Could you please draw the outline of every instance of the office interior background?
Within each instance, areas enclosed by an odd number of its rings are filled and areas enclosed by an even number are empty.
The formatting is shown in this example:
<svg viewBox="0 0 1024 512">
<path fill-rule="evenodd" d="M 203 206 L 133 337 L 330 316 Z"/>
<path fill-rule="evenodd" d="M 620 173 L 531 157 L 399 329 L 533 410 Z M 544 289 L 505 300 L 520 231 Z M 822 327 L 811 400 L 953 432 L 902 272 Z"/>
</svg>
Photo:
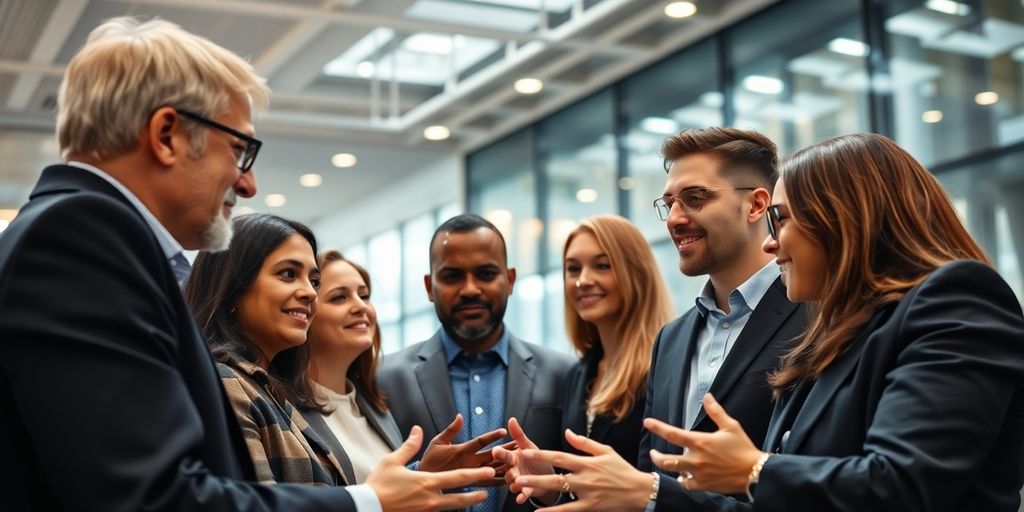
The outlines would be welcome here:
<svg viewBox="0 0 1024 512">
<path fill-rule="evenodd" d="M 1021 262 L 1024 251 L 1024 0 L 511 0 L 0 0 L 0 230 L 16 214 L 42 169 L 59 158 L 53 131 L 56 92 L 65 64 L 101 20 L 124 14 L 168 19 L 250 58 L 273 89 L 271 108 L 254 123 L 264 144 L 255 167 L 259 190 L 234 213 L 270 212 L 311 224 L 325 247 L 337 248 L 369 268 L 386 353 L 426 338 L 439 326 L 423 286 L 430 236 L 441 221 L 463 210 L 482 214 L 502 230 L 518 277 L 505 322 L 518 337 L 568 352 L 562 314 L 561 248 L 566 235 L 580 218 L 613 212 L 631 219 L 650 240 L 678 310 L 689 308 L 704 279 L 681 276 L 667 231 L 650 204 L 661 193 L 665 176 L 658 150 L 665 136 L 686 128 L 722 125 L 760 130 L 778 143 L 783 153 L 826 137 L 856 131 L 875 131 L 892 137 L 925 164 L 947 188 L 965 222 L 1020 298 L 1024 296 Z"/>
</svg>

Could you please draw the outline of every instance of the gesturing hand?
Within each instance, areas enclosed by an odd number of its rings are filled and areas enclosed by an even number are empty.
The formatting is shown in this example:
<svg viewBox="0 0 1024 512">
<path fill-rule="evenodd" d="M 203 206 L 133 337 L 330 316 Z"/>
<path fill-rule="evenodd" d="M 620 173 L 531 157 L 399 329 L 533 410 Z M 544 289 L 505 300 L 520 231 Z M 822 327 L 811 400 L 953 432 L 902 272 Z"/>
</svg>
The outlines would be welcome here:
<svg viewBox="0 0 1024 512">
<path fill-rule="evenodd" d="M 652 484 L 652 475 L 641 472 L 620 456 L 611 447 L 576 434 L 567 429 L 564 436 L 570 445 L 587 455 L 580 456 L 556 451 L 532 450 L 523 450 L 521 456 L 532 463 L 549 464 L 569 471 L 561 475 L 520 475 L 509 489 L 531 488 L 536 492 L 573 492 L 578 500 L 536 511 L 565 512 L 579 512 L 597 510 L 608 510 L 641 512 L 646 507 Z"/>
<path fill-rule="evenodd" d="M 448 510 L 465 508 L 473 504 L 482 502 L 487 496 L 486 492 L 480 491 L 442 494 L 441 490 L 466 487 L 478 481 L 493 478 L 495 473 L 493 468 L 487 467 L 437 472 L 412 471 L 404 467 L 410 458 L 418 452 L 423 440 L 422 428 L 414 425 L 407 440 L 398 449 L 384 457 L 365 482 L 375 491 L 384 512 L 403 512 Z"/>
<path fill-rule="evenodd" d="M 505 474 L 505 481 L 513 492 L 518 493 L 516 497 L 517 503 L 522 504 L 529 498 L 534 495 L 534 490 L 530 488 L 513 488 L 516 478 L 522 475 L 549 475 L 554 473 L 554 469 L 550 464 L 524 459 L 521 455 L 523 449 L 538 449 L 537 445 L 529 439 L 515 418 L 510 418 L 508 424 L 510 436 L 517 449 L 511 450 L 507 447 L 496 447 L 491 450 L 495 459 L 504 463 L 507 467 Z M 537 497 L 542 501 L 549 503 L 554 501 L 558 495 L 557 491 Z"/>
<path fill-rule="evenodd" d="M 452 444 L 452 440 L 459 434 L 464 422 L 462 415 L 458 414 L 451 424 L 431 440 L 419 465 L 420 471 L 436 472 L 454 469 L 473 468 L 488 466 L 495 468 L 499 475 L 505 471 L 506 465 L 496 464 L 490 449 L 481 451 L 488 445 L 505 436 L 507 431 L 503 428 L 499 428 L 460 444 Z M 471 486 L 478 487 L 498 486 L 504 483 L 504 479 L 499 476 L 484 481 L 474 482 Z"/>
<path fill-rule="evenodd" d="M 684 455 L 670 455 L 651 450 L 652 463 L 663 470 L 680 474 L 679 482 L 689 491 L 703 490 L 727 494 L 741 493 L 745 491 L 751 468 L 763 453 L 757 449 L 738 422 L 730 416 L 710 394 L 706 394 L 703 399 L 704 410 L 720 429 L 712 433 L 696 432 L 678 428 L 652 418 L 644 419 L 644 427 L 672 444 L 686 448 Z"/>
</svg>

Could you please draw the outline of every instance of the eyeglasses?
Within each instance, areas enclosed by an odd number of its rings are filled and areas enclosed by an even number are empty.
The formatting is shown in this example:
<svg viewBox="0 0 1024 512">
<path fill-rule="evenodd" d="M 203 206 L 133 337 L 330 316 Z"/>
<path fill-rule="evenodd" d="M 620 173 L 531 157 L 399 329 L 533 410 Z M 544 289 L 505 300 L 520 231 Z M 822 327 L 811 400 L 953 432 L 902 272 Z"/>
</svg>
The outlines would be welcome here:
<svg viewBox="0 0 1024 512">
<path fill-rule="evenodd" d="M 687 215 L 692 215 L 701 211 L 706 204 L 710 203 L 715 197 L 716 192 L 727 190 L 755 190 L 760 187 L 709 188 L 700 187 L 693 187 L 682 190 L 678 195 L 671 197 L 664 197 L 658 198 L 653 201 L 653 205 L 657 213 L 660 220 L 666 221 L 669 217 L 673 204 L 678 202 L 680 206 Z"/>
<path fill-rule="evenodd" d="M 242 173 L 248 172 L 251 168 L 262 144 L 261 141 L 203 116 L 197 113 L 181 109 L 176 109 L 179 114 L 192 120 L 227 133 L 239 139 L 245 143 L 244 149 L 238 153 L 236 165 Z"/>
<path fill-rule="evenodd" d="M 773 240 L 778 240 L 778 234 L 780 227 L 780 219 L 787 217 L 781 213 L 782 205 L 770 205 L 767 210 L 766 220 L 768 225 L 768 231 Z"/>
</svg>

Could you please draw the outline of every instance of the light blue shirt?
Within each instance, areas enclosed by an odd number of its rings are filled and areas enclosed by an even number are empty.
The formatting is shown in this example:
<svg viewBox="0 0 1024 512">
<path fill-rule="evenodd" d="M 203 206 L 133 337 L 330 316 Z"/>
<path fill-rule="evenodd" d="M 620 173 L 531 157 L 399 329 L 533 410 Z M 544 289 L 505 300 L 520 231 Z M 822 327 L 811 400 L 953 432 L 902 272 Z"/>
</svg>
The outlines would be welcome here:
<svg viewBox="0 0 1024 512">
<path fill-rule="evenodd" d="M 768 289 L 781 273 L 774 260 L 767 264 L 729 294 L 729 311 L 728 315 L 716 305 L 712 283 L 708 279 L 701 293 L 696 299 L 696 307 L 705 320 L 705 325 L 698 335 L 696 348 L 691 360 L 684 411 L 684 428 L 692 428 L 702 406 L 703 396 L 708 392 L 718 372 L 753 312 Z"/>
<path fill-rule="evenodd" d="M 66 164 L 89 172 L 105 180 L 127 198 L 130 204 L 139 212 L 155 236 L 165 256 L 173 263 L 175 256 L 183 253 L 183 249 L 179 242 L 174 238 L 145 205 L 134 193 L 118 180 L 97 167 L 82 162 L 70 161 Z M 356 505 L 357 512 L 382 512 L 382 507 L 379 499 L 371 487 L 365 484 L 359 484 L 345 487 Z"/>
<path fill-rule="evenodd" d="M 444 329 L 440 329 L 440 336 L 449 371 L 452 393 L 457 411 L 461 413 L 464 419 L 463 428 L 452 442 L 460 443 L 504 426 L 505 418 L 506 379 L 508 367 L 509 331 L 502 325 L 503 333 L 493 348 L 487 352 L 476 354 L 464 350 L 455 343 Z M 488 497 L 485 501 L 469 508 L 475 512 L 497 512 L 500 508 L 497 488 L 487 488 Z"/>
</svg>

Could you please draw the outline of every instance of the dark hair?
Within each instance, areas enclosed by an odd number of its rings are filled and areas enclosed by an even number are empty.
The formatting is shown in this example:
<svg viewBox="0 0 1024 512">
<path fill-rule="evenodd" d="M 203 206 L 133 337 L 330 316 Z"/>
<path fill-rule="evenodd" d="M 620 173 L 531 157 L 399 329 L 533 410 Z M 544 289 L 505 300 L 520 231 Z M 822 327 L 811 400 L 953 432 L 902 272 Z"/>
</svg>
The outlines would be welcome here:
<svg viewBox="0 0 1024 512">
<path fill-rule="evenodd" d="M 788 199 L 791 225 L 826 249 L 827 265 L 820 300 L 810 304 L 812 313 L 805 337 L 781 360 L 781 368 L 769 377 L 777 397 L 801 379 L 815 379 L 848 348 L 875 310 L 882 304 L 900 300 L 907 291 L 921 282 L 934 270 L 954 260 L 967 259 L 989 264 L 987 257 L 962 224 L 946 192 L 937 179 L 905 150 L 884 136 L 868 133 L 856 133 L 828 139 L 795 152 L 782 165 L 783 186 Z"/>
<path fill-rule="evenodd" d="M 347 376 L 359 392 L 373 408 L 382 413 L 387 411 L 388 407 L 385 395 L 378 385 L 376 379 L 376 370 L 381 357 L 381 333 L 379 323 L 375 328 L 371 347 L 358 356 L 348 370 Z M 318 265 L 322 272 L 328 265 L 339 262 L 343 262 L 352 266 L 362 278 L 366 285 L 368 294 L 373 292 L 369 273 L 365 268 L 344 257 L 341 252 L 333 250 L 323 252 L 318 258 Z M 311 331 L 307 339 L 312 352 L 317 352 L 317 342 Z"/>
<path fill-rule="evenodd" d="M 196 259 L 189 279 L 184 289 L 185 297 L 216 360 L 223 363 L 234 355 L 255 362 L 264 355 L 242 330 L 235 309 L 258 275 L 266 257 L 293 234 L 299 234 L 309 242 L 314 255 L 317 250 L 317 242 L 311 230 L 303 224 L 269 214 L 254 214 L 236 217 L 233 222 L 233 235 L 228 250 L 217 252 L 200 252 Z M 268 365 L 271 394 L 280 402 L 288 401 L 299 407 L 317 407 L 311 387 L 306 377 L 309 354 L 307 343 L 279 352 Z"/>
<path fill-rule="evenodd" d="M 777 167 L 778 159 L 776 145 L 768 138 L 758 132 L 734 128 L 710 127 L 698 129 L 687 129 L 666 139 L 661 149 L 665 171 L 668 172 L 672 164 L 678 159 L 692 154 L 709 153 L 718 156 L 722 161 L 720 172 L 722 176 L 732 181 L 740 176 L 754 180 L 771 192 L 778 177 Z"/>
<path fill-rule="evenodd" d="M 502 248 L 502 255 L 507 264 L 507 244 L 502 234 L 494 224 L 479 215 L 471 213 L 465 213 L 450 218 L 440 225 L 434 233 L 430 242 L 430 258 L 429 262 L 432 269 L 434 262 L 434 244 L 438 237 L 443 233 L 465 233 L 481 228 L 486 228 L 496 233 L 501 242 Z"/>
</svg>

